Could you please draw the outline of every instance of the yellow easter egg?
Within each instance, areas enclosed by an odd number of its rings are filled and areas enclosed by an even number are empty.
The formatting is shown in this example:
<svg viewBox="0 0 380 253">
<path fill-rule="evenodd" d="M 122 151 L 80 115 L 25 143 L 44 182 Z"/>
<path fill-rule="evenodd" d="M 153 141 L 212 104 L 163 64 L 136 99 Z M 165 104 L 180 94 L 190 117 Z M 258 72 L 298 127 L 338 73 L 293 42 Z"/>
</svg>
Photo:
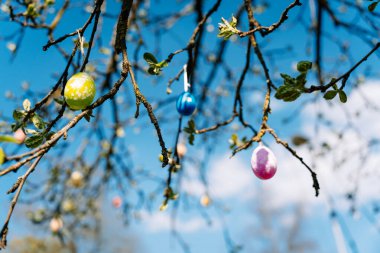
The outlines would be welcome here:
<svg viewBox="0 0 380 253">
<path fill-rule="evenodd" d="M 65 87 L 64 94 L 65 101 L 72 110 L 79 110 L 84 109 L 92 103 L 96 93 L 96 88 L 95 83 L 91 76 L 83 72 L 79 72 L 71 77 L 67 82 Z"/>
</svg>

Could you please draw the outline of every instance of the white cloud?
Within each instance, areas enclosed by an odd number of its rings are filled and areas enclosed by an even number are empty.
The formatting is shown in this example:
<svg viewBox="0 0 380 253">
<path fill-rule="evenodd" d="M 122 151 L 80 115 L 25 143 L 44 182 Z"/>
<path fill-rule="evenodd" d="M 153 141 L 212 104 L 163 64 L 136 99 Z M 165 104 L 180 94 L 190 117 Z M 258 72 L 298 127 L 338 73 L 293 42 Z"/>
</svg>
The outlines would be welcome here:
<svg viewBox="0 0 380 253">
<path fill-rule="evenodd" d="M 302 127 L 304 132 L 316 144 L 325 142 L 331 147 L 330 151 L 315 160 L 317 171 L 322 184 L 322 194 L 328 194 L 332 196 L 341 196 L 349 192 L 357 190 L 357 201 L 364 203 L 375 198 L 377 199 L 380 186 L 378 183 L 380 176 L 378 169 L 380 163 L 379 150 L 372 150 L 368 148 L 369 141 L 373 138 L 380 138 L 379 129 L 380 131 L 380 99 L 380 82 L 376 81 L 370 81 L 353 90 L 348 96 L 348 102 L 345 104 L 340 103 L 338 98 L 329 103 L 322 99 L 316 103 L 308 105 L 304 110 L 302 115 L 303 123 Z M 328 126 L 321 124 L 320 119 L 316 116 L 320 112 L 330 124 Z M 323 149 L 317 147 L 313 154 L 322 153 Z M 319 133 L 315 134 L 315 126 L 316 122 L 319 126 Z M 339 133 L 344 134 L 339 137 Z"/>
<path fill-rule="evenodd" d="M 199 171 L 194 167 L 186 167 L 186 176 L 182 183 L 182 190 L 188 193 L 199 197 L 206 193 L 208 188 L 211 198 L 220 199 L 236 198 L 242 200 L 252 196 L 254 189 L 254 184 L 255 178 L 251 170 L 250 164 L 249 160 L 243 162 L 239 155 L 229 159 L 231 153 L 225 153 L 225 154 L 218 156 L 211 160 L 208 171 L 206 174 L 206 178 L 208 182 L 207 189 L 204 184 L 200 179 Z"/>
<path fill-rule="evenodd" d="M 321 98 L 317 103 L 307 105 L 303 112 L 302 116 L 304 117 L 304 127 L 309 133 L 313 131 L 313 123 L 318 120 L 317 115 L 319 112 L 333 125 L 336 130 L 340 130 L 348 124 L 353 128 L 357 128 L 360 132 L 360 136 L 369 138 L 375 136 L 379 137 L 380 122 L 379 117 L 380 116 L 379 111 L 373 110 L 380 107 L 380 82 L 376 81 L 368 81 L 367 83 L 363 84 L 351 92 L 348 96 L 348 100 L 346 104 L 340 103 L 338 98 L 336 98 L 330 102 L 328 102 Z"/>
<path fill-rule="evenodd" d="M 380 107 L 380 82 L 371 81 L 363 84 L 362 88 L 356 89 L 348 94 L 348 102 L 344 104 L 340 103 L 338 97 L 329 103 L 322 98 L 315 103 L 307 105 L 303 110 L 300 117 L 301 124 L 299 131 L 310 139 L 314 149 L 310 150 L 306 145 L 295 148 L 297 152 L 317 173 L 321 189 L 320 196 L 316 199 L 311 175 L 298 159 L 293 156 L 283 147 L 273 142 L 268 144 L 278 159 L 278 169 L 276 174 L 272 179 L 263 181 L 256 178 L 250 168 L 250 151 L 244 151 L 231 159 L 229 159 L 230 153 L 220 155 L 211 161 L 207 175 L 208 185 L 211 197 L 222 200 L 233 199 L 243 201 L 250 200 L 265 193 L 266 203 L 270 208 L 281 208 L 293 204 L 302 204 L 307 207 L 306 213 L 310 212 L 317 207 L 328 210 L 328 199 L 332 197 L 339 208 L 347 209 L 350 203 L 345 198 L 347 193 L 357 190 L 357 203 L 362 204 L 374 199 L 378 199 L 380 188 L 380 172 L 378 168 L 380 164 L 379 145 L 376 150 L 368 148 L 368 141 L 374 137 L 380 139 L 380 111 L 374 110 Z M 199 179 L 199 171 L 194 168 L 189 168 L 188 177 L 183 182 L 183 189 L 187 192 L 196 196 L 201 196 L 207 190 Z M 318 113 L 322 113 L 329 124 L 324 124 L 318 117 Z M 332 149 L 328 151 L 321 147 L 321 143 L 327 143 Z M 284 140 L 289 141 L 289 137 L 285 135 Z M 318 123 L 318 133 L 314 131 Z M 344 133 L 340 137 L 339 133 Z"/>
<path fill-rule="evenodd" d="M 211 228 L 216 229 L 220 227 L 219 221 L 215 220 L 212 221 L 211 225 L 208 224 L 206 220 L 201 218 L 202 217 L 197 217 L 189 218 L 185 220 L 178 217 L 177 219 L 173 220 L 171 216 L 171 212 L 166 211 L 164 212 L 156 212 L 150 213 L 143 211 L 140 215 L 141 220 L 145 229 L 152 233 L 158 233 L 164 231 L 168 231 L 172 229 L 173 222 L 175 222 L 175 227 L 177 232 L 182 233 L 192 233 L 203 230 L 206 228 Z"/>
<path fill-rule="evenodd" d="M 347 104 L 340 104 L 338 97 L 331 102 L 326 101 L 322 98 L 314 104 L 307 105 L 302 112 L 300 132 L 308 136 L 314 147 L 311 151 L 306 146 L 296 147 L 297 152 L 317 173 L 321 188 L 320 197 L 315 198 L 311 175 L 298 159 L 293 156 L 283 147 L 275 143 L 270 143 L 270 147 L 277 157 L 278 163 L 278 172 L 271 180 L 262 181 L 256 178 L 251 172 L 249 160 L 244 158 L 249 155 L 239 155 L 229 160 L 229 153 L 218 157 L 211 162 L 208 178 L 210 190 L 213 196 L 219 199 L 234 198 L 248 198 L 266 193 L 268 205 L 274 208 L 280 208 L 293 203 L 304 203 L 315 209 L 316 204 L 321 207 L 327 205 L 326 200 L 332 196 L 340 208 L 347 208 L 348 204 L 344 197 L 349 192 L 357 190 L 357 200 L 359 204 L 377 198 L 380 191 L 380 172 L 378 168 L 380 164 L 379 147 L 375 150 L 368 149 L 368 141 L 375 137 L 380 139 L 380 111 L 373 110 L 380 107 L 380 82 L 371 81 L 348 94 L 348 100 Z M 201 195 L 205 188 L 199 187 L 200 181 L 187 184 L 187 189 L 202 189 L 196 193 Z M 327 126 L 318 118 L 318 113 L 322 113 L 329 122 Z M 320 146 L 325 141 L 332 149 L 327 151 Z M 319 125 L 319 132 L 315 132 L 315 124 Z M 286 136 L 284 140 L 290 140 Z M 344 133 L 340 137 L 339 133 Z"/>
<path fill-rule="evenodd" d="M 254 181 L 254 177 L 251 169 L 249 160 L 245 161 L 245 163 L 241 160 L 239 155 L 229 159 L 230 153 L 227 153 L 213 160 L 210 166 L 210 171 L 208 175 L 209 184 L 209 188 L 212 196 L 218 198 L 222 199 L 223 198 L 238 197 L 238 199 L 244 198 L 246 194 L 250 195 L 250 189 L 253 190 Z M 243 195 L 242 193 L 247 193 Z"/>
<path fill-rule="evenodd" d="M 193 195 L 199 197 L 206 193 L 206 188 L 204 184 L 200 181 L 198 177 L 187 177 L 182 181 L 181 186 L 181 191 L 183 191 L 191 195 Z"/>
</svg>

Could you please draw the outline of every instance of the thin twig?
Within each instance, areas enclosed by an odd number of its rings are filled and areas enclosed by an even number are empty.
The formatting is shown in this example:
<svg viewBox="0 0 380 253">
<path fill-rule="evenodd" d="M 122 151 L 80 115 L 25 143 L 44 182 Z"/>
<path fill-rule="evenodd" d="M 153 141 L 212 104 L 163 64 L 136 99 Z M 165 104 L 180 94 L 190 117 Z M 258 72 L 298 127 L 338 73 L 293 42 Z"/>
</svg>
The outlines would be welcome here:
<svg viewBox="0 0 380 253">
<path fill-rule="evenodd" d="M 3 226 L 0 232 L 0 249 L 4 249 L 6 247 L 7 243 L 7 238 L 8 228 L 9 222 L 12 216 L 13 212 L 18 200 L 21 193 L 23 187 L 29 175 L 33 172 L 43 156 L 43 154 L 37 158 L 26 172 L 21 178 L 18 185 L 15 196 L 13 198 L 6 218 Z"/>
<path fill-rule="evenodd" d="M 246 32 L 240 31 L 237 34 L 241 37 L 245 37 L 255 33 L 255 32 L 260 31 L 263 37 L 271 33 L 281 26 L 284 22 L 284 21 L 288 19 L 288 12 L 292 9 L 297 6 L 301 6 L 303 4 L 299 1 L 301 0 L 296 0 L 288 6 L 283 12 L 280 17 L 279 21 L 273 24 L 268 27 L 264 26 L 257 26 Z"/>
</svg>

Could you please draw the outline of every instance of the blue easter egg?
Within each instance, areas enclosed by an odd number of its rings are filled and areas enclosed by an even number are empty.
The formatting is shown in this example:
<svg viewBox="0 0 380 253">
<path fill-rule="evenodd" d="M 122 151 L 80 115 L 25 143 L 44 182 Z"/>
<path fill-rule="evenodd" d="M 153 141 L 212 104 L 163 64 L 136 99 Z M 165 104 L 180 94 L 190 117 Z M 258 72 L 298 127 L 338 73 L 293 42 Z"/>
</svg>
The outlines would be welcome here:
<svg viewBox="0 0 380 253">
<path fill-rule="evenodd" d="M 178 97 L 177 101 L 176 106 L 178 112 L 182 115 L 187 116 L 192 114 L 196 108 L 197 105 L 194 96 L 189 92 L 184 92 Z"/>
</svg>

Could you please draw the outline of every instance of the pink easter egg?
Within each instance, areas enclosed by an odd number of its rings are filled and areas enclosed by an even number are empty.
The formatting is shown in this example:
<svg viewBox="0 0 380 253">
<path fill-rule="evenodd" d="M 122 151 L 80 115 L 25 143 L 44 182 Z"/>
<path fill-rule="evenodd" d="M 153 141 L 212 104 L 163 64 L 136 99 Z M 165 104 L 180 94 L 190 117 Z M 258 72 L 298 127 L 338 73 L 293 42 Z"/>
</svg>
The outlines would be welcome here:
<svg viewBox="0 0 380 253">
<path fill-rule="evenodd" d="M 26 136 L 22 129 L 20 128 L 15 131 L 17 132 L 14 132 L 13 136 L 20 144 L 23 143 L 26 138 Z"/>
<path fill-rule="evenodd" d="M 122 200 L 120 196 L 115 196 L 112 200 L 112 205 L 116 208 L 120 208 L 122 204 Z"/>
<path fill-rule="evenodd" d="M 277 160 L 275 156 L 271 150 L 262 144 L 260 142 L 260 144 L 253 152 L 251 159 L 251 167 L 253 172 L 259 179 L 266 180 L 272 178 L 275 174 L 277 170 Z"/>
</svg>

